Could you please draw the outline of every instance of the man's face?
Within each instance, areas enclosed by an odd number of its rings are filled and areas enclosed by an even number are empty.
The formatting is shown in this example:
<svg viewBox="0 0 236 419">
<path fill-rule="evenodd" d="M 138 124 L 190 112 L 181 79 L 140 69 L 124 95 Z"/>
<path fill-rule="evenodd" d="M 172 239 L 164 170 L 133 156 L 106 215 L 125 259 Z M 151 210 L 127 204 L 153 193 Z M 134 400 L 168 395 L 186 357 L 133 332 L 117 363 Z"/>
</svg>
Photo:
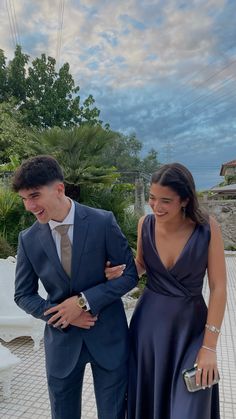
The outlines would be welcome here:
<svg viewBox="0 0 236 419">
<path fill-rule="evenodd" d="M 45 224 L 52 220 L 60 221 L 62 211 L 63 211 L 64 185 L 63 183 L 57 181 L 48 185 L 42 186 L 36 188 L 28 189 L 22 189 L 19 191 L 19 195 L 22 199 L 26 210 L 34 214 L 37 219 L 40 223 Z"/>
</svg>

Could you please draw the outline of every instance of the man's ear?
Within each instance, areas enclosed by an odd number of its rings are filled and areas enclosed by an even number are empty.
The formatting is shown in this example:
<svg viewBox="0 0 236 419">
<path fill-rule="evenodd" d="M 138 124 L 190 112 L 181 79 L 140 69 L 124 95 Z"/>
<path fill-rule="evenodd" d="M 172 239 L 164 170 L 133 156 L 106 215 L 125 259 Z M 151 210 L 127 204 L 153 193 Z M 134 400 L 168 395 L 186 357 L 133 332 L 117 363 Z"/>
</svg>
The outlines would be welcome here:
<svg viewBox="0 0 236 419">
<path fill-rule="evenodd" d="M 57 190 L 57 191 L 60 196 L 65 195 L 65 187 L 63 182 L 58 182 L 56 186 Z"/>
</svg>

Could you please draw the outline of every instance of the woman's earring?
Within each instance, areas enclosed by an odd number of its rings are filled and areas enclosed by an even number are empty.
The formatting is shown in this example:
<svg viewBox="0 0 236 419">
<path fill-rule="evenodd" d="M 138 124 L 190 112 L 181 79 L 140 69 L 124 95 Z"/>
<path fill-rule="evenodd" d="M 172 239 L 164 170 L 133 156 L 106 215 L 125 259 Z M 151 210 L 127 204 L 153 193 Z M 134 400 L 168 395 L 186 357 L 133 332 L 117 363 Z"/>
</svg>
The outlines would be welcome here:
<svg viewBox="0 0 236 419">
<path fill-rule="evenodd" d="M 186 217 L 186 206 L 184 206 L 182 207 L 182 211 L 183 219 L 187 218 Z"/>
</svg>

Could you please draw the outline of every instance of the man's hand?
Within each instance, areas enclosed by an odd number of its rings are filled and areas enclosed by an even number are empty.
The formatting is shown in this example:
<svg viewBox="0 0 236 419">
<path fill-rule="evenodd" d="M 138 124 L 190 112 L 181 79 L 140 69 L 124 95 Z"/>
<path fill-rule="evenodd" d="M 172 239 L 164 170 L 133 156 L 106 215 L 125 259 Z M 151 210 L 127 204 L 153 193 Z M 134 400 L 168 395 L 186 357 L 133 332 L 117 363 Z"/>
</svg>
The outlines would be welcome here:
<svg viewBox="0 0 236 419">
<path fill-rule="evenodd" d="M 67 299 L 60 304 L 49 309 L 43 314 L 46 316 L 52 314 L 53 314 L 51 318 L 49 319 L 47 323 L 52 326 L 52 323 L 54 327 L 60 327 L 64 328 L 79 318 L 83 311 L 80 307 L 76 304 L 77 296 L 74 296 Z"/>
<path fill-rule="evenodd" d="M 77 319 L 70 323 L 71 325 L 86 329 L 89 329 L 94 326 L 98 318 L 99 317 L 95 316 L 94 317 L 88 312 L 83 311 L 81 314 Z M 64 328 L 64 325 L 61 327 Z"/>
</svg>

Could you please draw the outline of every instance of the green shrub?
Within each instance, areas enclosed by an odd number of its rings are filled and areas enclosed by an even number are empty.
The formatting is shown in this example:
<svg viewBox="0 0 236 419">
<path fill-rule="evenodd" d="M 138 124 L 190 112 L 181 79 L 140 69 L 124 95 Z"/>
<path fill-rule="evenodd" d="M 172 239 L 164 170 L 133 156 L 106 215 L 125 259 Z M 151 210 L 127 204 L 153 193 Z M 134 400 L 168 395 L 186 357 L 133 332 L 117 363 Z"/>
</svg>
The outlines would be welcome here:
<svg viewBox="0 0 236 419">
<path fill-rule="evenodd" d="M 34 220 L 34 216 L 31 214 L 27 214 L 25 210 L 21 200 L 10 188 L 0 184 L 0 234 L 14 250 L 14 254 L 16 252 L 19 232 L 24 229 L 31 225 Z"/>
<path fill-rule="evenodd" d="M 228 245 L 230 246 L 226 246 L 225 250 L 232 251 L 236 251 L 236 246 L 232 245 Z"/>
<path fill-rule="evenodd" d="M 132 212 L 126 209 L 123 219 L 122 218 L 119 222 L 119 218 L 118 221 L 122 231 L 126 237 L 129 243 L 129 244 L 133 251 L 134 255 L 135 255 L 137 243 L 137 229 L 139 217 L 135 214 Z"/>
<path fill-rule="evenodd" d="M 98 185 L 90 187 L 81 188 L 81 197 L 80 202 L 86 205 L 107 210 L 112 211 L 115 217 L 123 232 L 127 238 L 130 245 L 134 250 L 136 248 L 137 234 L 137 229 L 138 217 L 131 212 L 127 208 L 131 205 L 133 198 L 133 186 L 129 184 L 116 184 L 109 187 L 105 187 L 102 185 Z"/>
<path fill-rule="evenodd" d="M 1 234 L 0 236 L 0 258 L 6 259 L 8 256 L 15 256 L 15 252 L 13 248 Z"/>
</svg>

